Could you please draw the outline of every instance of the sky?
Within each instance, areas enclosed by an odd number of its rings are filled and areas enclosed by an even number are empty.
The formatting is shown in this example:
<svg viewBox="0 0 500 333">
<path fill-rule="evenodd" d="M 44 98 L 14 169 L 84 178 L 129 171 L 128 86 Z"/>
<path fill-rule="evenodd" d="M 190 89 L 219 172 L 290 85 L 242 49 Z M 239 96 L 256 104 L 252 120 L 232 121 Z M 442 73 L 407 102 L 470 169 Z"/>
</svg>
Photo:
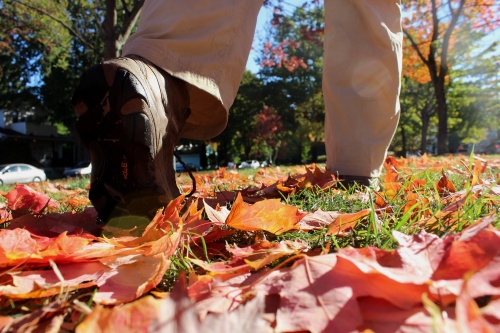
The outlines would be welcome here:
<svg viewBox="0 0 500 333">
<path fill-rule="evenodd" d="M 266 38 L 266 25 L 271 21 L 273 9 L 271 5 L 267 7 L 262 7 L 259 13 L 257 21 L 256 30 L 252 47 L 247 63 L 246 68 L 252 72 L 257 73 L 260 68 L 260 64 L 256 63 L 255 59 L 259 53 Z M 295 5 L 295 7 L 303 4 L 304 0 L 287 0 L 282 3 L 285 9 L 288 13 L 292 13 Z M 491 42 L 500 40 L 500 29 L 496 29 L 498 30 L 492 34 L 485 39 L 484 45 L 490 45 Z"/>
<path fill-rule="evenodd" d="M 267 7 L 262 7 L 259 13 L 257 21 L 256 30 L 252 47 L 247 63 L 246 67 L 250 72 L 256 73 L 260 69 L 260 65 L 256 63 L 255 59 L 262 48 L 263 41 L 265 41 L 266 35 L 266 25 L 271 21 L 272 17 L 273 9 L 271 5 Z M 292 13 L 294 8 L 303 4 L 304 0 L 288 0 L 283 2 L 284 9 L 288 13 Z"/>
<path fill-rule="evenodd" d="M 252 46 L 252 50 L 250 52 L 247 63 L 246 68 L 250 71 L 255 73 L 259 70 L 260 66 L 256 63 L 255 59 L 258 54 L 256 51 L 260 50 L 261 48 L 262 41 L 265 37 L 265 27 L 268 22 L 270 22 L 272 15 L 272 8 L 267 7 L 263 7 L 260 11 L 258 16 L 256 29 L 254 39 Z"/>
</svg>

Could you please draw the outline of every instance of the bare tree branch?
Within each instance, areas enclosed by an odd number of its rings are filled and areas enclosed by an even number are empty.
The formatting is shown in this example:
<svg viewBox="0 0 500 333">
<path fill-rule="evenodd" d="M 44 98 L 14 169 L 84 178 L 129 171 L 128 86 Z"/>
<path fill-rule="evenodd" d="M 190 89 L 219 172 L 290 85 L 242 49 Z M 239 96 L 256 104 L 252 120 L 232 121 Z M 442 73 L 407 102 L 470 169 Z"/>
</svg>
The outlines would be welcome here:
<svg viewBox="0 0 500 333">
<path fill-rule="evenodd" d="M 428 66 L 428 59 L 426 58 L 425 57 L 418 46 L 418 45 L 413 37 L 407 29 L 403 28 L 403 31 L 405 35 L 409 40 L 417 54 L 424 64 Z"/>
<path fill-rule="evenodd" d="M 48 17 L 60 24 L 67 29 L 70 33 L 71 34 L 80 40 L 83 44 L 91 49 L 94 49 L 94 46 L 83 38 L 79 33 L 66 23 L 49 13 L 44 10 L 18 0 L 14 0 L 13 3 L 17 3 L 35 11 Z"/>
<path fill-rule="evenodd" d="M 443 37 L 442 51 L 441 54 L 441 66 L 444 70 L 448 68 L 448 52 L 450 39 L 453 32 L 460 16 L 461 16 L 466 0 L 460 0 L 459 6 L 456 11 L 452 11 L 452 18 L 448 27 Z"/>
<path fill-rule="evenodd" d="M 122 43 L 129 37 L 136 22 L 140 14 L 142 7 L 144 3 L 144 0 L 139 0 L 135 1 L 134 6 L 131 11 L 128 12 L 126 16 L 121 30 L 119 34 L 119 39 Z"/>
</svg>

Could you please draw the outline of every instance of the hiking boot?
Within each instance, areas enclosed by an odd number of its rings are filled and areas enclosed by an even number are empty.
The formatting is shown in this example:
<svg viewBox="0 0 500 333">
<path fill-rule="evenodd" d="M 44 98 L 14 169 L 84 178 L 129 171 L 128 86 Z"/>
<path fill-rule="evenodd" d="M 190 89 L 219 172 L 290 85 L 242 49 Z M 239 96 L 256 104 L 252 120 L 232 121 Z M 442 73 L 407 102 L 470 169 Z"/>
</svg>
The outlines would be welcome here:
<svg viewBox="0 0 500 333">
<path fill-rule="evenodd" d="M 175 179 L 173 153 L 181 131 L 189 114 L 189 99 L 186 83 L 159 69 L 145 59 L 135 56 L 129 56 L 105 61 L 92 67 L 82 74 L 79 85 L 74 94 L 72 102 L 78 117 L 76 126 L 78 134 L 89 150 L 92 164 L 89 198 L 98 213 L 99 221 L 102 225 L 115 217 L 134 215 L 152 218 L 158 209 L 180 195 Z"/>
</svg>

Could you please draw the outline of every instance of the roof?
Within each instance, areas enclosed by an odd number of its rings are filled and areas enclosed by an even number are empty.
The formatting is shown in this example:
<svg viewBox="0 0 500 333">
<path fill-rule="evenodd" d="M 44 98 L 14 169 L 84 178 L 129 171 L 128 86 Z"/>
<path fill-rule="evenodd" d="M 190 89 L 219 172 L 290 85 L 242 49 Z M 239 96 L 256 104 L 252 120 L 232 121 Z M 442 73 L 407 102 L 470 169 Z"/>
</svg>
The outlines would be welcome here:
<svg viewBox="0 0 500 333">
<path fill-rule="evenodd" d="M 5 136 L 24 137 L 27 136 L 23 134 L 14 130 L 0 127 L 0 134 L 3 134 Z"/>
<path fill-rule="evenodd" d="M 48 136 L 30 135 L 26 135 L 22 133 L 18 132 L 14 130 L 0 127 L 0 139 L 5 139 L 9 138 L 16 139 L 24 139 L 29 140 L 33 139 L 40 140 L 56 141 L 65 142 L 73 142 L 74 140 L 72 137 L 68 136 Z"/>
</svg>

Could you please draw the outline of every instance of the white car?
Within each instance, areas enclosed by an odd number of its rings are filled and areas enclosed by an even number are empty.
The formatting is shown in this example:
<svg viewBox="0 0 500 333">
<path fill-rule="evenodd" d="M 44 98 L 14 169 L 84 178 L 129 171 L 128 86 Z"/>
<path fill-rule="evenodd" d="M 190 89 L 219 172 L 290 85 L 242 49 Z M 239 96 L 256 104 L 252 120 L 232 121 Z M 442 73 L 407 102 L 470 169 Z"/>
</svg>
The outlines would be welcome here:
<svg viewBox="0 0 500 333">
<path fill-rule="evenodd" d="M 91 174 L 92 166 L 90 161 L 83 161 L 78 163 L 72 168 L 65 170 L 63 174 L 65 178 L 66 177 L 80 177 L 87 176 Z"/>
<path fill-rule="evenodd" d="M 47 178 L 44 170 L 40 169 L 28 164 L 23 164 L 17 163 L 15 164 L 8 164 L 0 165 L 0 185 L 7 184 L 23 183 L 38 182 L 45 181 Z"/>
<path fill-rule="evenodd" d="M 237 167 L 241 169 L 247 168 L 251 168 L 256 169 L 260 167 L 260 165 L 259 161 L 255 160 L 246 160 L 248 161 L 244 161 Z"/>
</svg>

